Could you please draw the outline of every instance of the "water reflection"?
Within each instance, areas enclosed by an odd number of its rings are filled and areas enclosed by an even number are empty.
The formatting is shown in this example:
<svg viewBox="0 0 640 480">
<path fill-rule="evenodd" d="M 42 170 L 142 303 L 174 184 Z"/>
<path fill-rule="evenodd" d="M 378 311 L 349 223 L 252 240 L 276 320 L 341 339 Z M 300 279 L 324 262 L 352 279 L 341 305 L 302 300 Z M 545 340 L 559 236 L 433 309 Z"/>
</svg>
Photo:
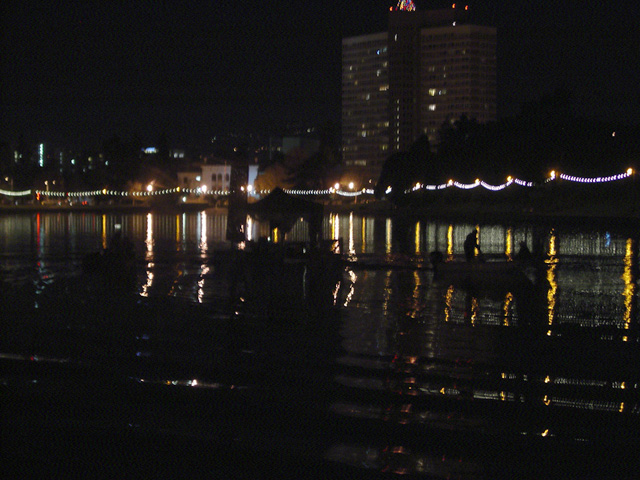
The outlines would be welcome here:
<svg viewBox="0 0 640 480">
<path fill-rule="evenodd" d="M 0 217 L 3 272 L 11 279 L 43 282 L 81 261 L 82 255 L 99 247 L 117 223 L 131 236 L 141 257 L 140 293 L 163 302 L 135 299 L 121 308 L 109 305 L 104 311 L 87 306 L 47 313 L 42 332 L 19 344 L 20 335 L 3 336 L 3 349 L 20 347 L 19 362 L 35 353 L 69 351 L 75 355 L 37 355 L 33 358 L 84 358 L 89 350 L 98 364 L 118 352 L 117 366 L 135 371 L 128 376 L 148 388 L 158 388 L 166 410 L 173 412 L 173 404 L 164 397 L 196 390 L 205 407 L 189 412 L 204 431 L 212 420 L 228 415 L 214 396 L 250 384 L 230 405 L 238 410 L 237 423 L 251 410 L 254 419 L 270 423 L 257 442 L 267 443 L 274 433 L 293 438 L 322 436 L 317 449 L 326 459 L 370 470 L 431 476 L 503 478 L 500 462 L 521 460 L 532 469 L 539 460 L 554 467 L 563 460 L 558 450 L 604 445 L 619 448 L 640 424 L 637 297 L 638 257 L 636 238 L 626 233 L 514 225 L 480 225 L 481 246 L 488 262 L 515 258 L 514 246 L 524 240 L 533 253 L 539 247 L 543 260 L 529 271 L 532 288 L 523 289 L 488 278 L 475 287 L 435 281 L 430 270 L 422 268 L 347 268 L 330 290 L 330 301 L 340 309 L 317 312 L 302 306 L 311 284 L 273 293 L 275 281 L 262 287 L 274 295 L 252 305 L 254 315 L 228 314 L 229 277 L 224 262 L 226 217 L 213 212 L 164 215 L 39 215 Z M 448 257 L 462 256 L 464 238 L 474 224 L 418 220 L 399 227 L 392 218 L 377 219 L 352 213 L 327 215 L 323 229 L 326 238 L 344 238 L 349 253 L 357 257 L 393 258 L 400 251 L 417 262 L 432 250 L 445 251 Z M 260 238 L 264 226 L 247 222 L 247 231 Z M 304 227 L 297 225 L 287 239 L 303 240 Z M 11 331 L 29 328 L 16 321 Z M 182 303 L 166 302 L 178 296 Z M 203 317 L 193 322 L 196 311 Z"/>
<path fill-rule="evenodd" d="M 634 239 L 628 238 L 626 245 L 626 253 L 624 259 L 624 272 L 622 278 L 624 282 L 624 289 L 623 293 L 624 301 L 624 330 L 630 330 L 637 301 L 638 256 L 637 247 L 637 243 Z M 628 339 L 625 336 L 625 341 Z"/>
<path fill-rule="evenodd" d="M 556 247 L 556 237 L 555 232 L 552 231 L 550 235 L 548 257 L 546 260 L 547 266 L 547 271 L 546 278 L 549 285 L 549 289 L 547 294 L 548 308 L 547 306 L 548 314 L 548 323 L 549 327 L 553 327 L 556 307 L 556 298 L 558 290 L 558 286 L 556 278 L 556 271 L 558 260 L 556 256 L 557 252 Z"/>
<path fill-rule="evenodd" d="M 536 226 L 483 225 L 480 231 L 483 252 L 488 260 L 513 258 L 515 245 L 524 241 L 534 252 L 539 244 L 544 247 L 545 268 L 531 276 L 540 289 L 546 289 L 545 322 L 550 330 L 567 323 L 616 326 L 631 331 L 636 321 L 637 275 L 638 264 L 636 239 L 606 231 L 584 231 L 549 229 L 546 233 Z M 178 254 L 182 262 L 197 261 L 197 273 L 202 274 L 213 254 L 212 245 L 224 246 L 225 240 L 225 214 L 203 213 L 166 216 L 154 213 L 142 215 L 45 214 L 6 216 L 0 219 L 5 270 L 25 273 L 34 267 L 34 283 L 43 281 L 53 271 L 59 275 L 60 263 L 70 270 L 78 268 L 83 255 L 101 247 L 112 234 L 116 224 L 140 247 L 145 264 L 145 277 L 140 288 L 147 295 L 157 276 L 158 261 L 175 263 Z M 351 212 L 345 215 L 332 213 L 326 217 L 325 238 L 340 239 L 346 233 L 344 244 L 351 255 L 390 255 L 401 250 L 400 243 L 407 242 L 402 248 L 410 256 L 420 261 L 431 251 L 443 249 L 448 257 L 461 256 L 464 238 L 472 225 L 464 223 L 457 224 L 420 220 L 412 223 L 405 236 L 391 218 L 379 220 Z M 449 321 L 459 321 L 460 300 L 469 307 L 460 308 L 476 324 L 483 321 L 483 312 L 500 311 L 499 323 L 514 323 L 518 303 L 514 292 L 502 292 L 500 302 L 491 303 L 473 293 L 467 298 L 456 288 L 442 292 L 442 315 Z M 288 235 L 287 240 L 300 241 L 305 232 L 301 224 Z M 263 224 L 248 225 L 248 230 L 260 235 Z M 185 272 L 184 266 L 173 272 Z M 383 290 L 393 287 L 380 285 Z M 34 257 L 39 260 L 28 265 Z"/>
<path fill-rule="evenodd" d="M 146 217 L 145 257 L 146 263 L 146 280 L 142 287 L 141 295 L 145 297 L 149 295 L 149 291 L 152 286 L 154 278 L 154 273 L 153 271 L 154 265 L 153 261 L 154 257 L 154 244 L 153 221 L 153 214 L 149 213 Z"/>
</svg>

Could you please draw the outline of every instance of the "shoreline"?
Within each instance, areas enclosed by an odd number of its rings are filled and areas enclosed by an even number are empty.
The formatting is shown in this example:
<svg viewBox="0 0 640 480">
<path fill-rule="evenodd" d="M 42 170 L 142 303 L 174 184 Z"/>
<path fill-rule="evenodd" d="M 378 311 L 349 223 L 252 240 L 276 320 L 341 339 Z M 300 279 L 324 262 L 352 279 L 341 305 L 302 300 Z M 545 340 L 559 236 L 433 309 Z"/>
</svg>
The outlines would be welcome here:
<svg viewBox="0 0 640 480">
<path fill-rule="evenodd" d="M 600 225 L 640 227 L 640 205 L 620 204 L 613 203 L 609 205 L 595 204 L 570 205 L 564 208 L 537 208 L 486 202 L 438 202 L 421 205 L 396 206 L 387 201 L 373 201 L 361 203 L 324 204 L 325 213 L 346 213 L 353 212 L 359 214 L 384 217 L 395 217 L 411 219 L 428 217 L 432 219 L 466 221 L 485 223 L 497 222 L 534 223 L 559 223 L 566 224 L 587 222 Z M 211 212 L 222 213 L 229 211 L 227 207 L 218 207 L 195 205 L 180 207 L 149 205 L 94 205 L 90 206 L 12 205 L 0 205 L 0 215 L 35 213 L 171 213 Z"/>
</svg>

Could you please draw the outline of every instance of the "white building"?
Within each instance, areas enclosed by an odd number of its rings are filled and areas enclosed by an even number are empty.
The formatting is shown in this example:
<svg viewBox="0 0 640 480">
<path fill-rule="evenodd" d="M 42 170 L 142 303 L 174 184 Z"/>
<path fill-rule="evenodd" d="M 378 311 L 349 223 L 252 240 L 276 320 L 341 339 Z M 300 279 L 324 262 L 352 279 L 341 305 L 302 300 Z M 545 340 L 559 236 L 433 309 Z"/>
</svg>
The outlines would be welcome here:
<svg viewBox="0 0 640 480">
<path fill-rule="evenodd" d="M 203 164 L 189 169 L 189 170 L 178 172 L 178 182 L 181 189 L 195 190 L 199 190 L 203 192 L 227 192 L 230 190 L 231 170 L 231 165 L 227 164 Z"/>
<path fill-rule="evenodd" d="M 198 193 L 206 193 L 216 195 L 222 195 L 227 194 L 231 191 L 232 166 L 227 163 L 220 163 L 216 164 L 201 164 L 177 173 L 179 186 L 184 190 L 198 191 Z M 251 188 L 258 174 L 258 165 L 249 165 L 248 170 L 248 182 L 250 194 L 253 189 Z"/>
</svg>

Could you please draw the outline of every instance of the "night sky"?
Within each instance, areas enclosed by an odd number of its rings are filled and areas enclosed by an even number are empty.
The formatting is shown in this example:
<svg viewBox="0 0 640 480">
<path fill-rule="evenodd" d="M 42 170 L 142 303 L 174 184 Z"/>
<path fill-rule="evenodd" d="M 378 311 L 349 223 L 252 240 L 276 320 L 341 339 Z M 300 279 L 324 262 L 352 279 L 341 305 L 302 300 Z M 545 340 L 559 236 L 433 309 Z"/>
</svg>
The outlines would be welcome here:
<svg viewBox="0 0 640 480">
<path fill-rule="evenodd" d="M 97 147 L 114 133 L 126 137 L 134 134 L 152 145 L 163 131 L 173 146 L 201 145 L 218 132 L 277 132 L 286 124 L 313 125 L 340 120 L 341 38 L 386 30 L 388 8 L 397 2 L 368 0 L 334 1 L 157 0 L 52 2 L 4 0 L 2 4 L 1 105 L 0 141 L 14 143 L 20 133 L 31 143 L 44 142 L 60 146 Z M 498 27 L 498 105 L 500 117 L 518 113 L 521 102 L 535 100 L 561 86 L 573 92 L 575 110 L 580 116 L 640 125 L 640 17 L 635 2 L 598 0 L 528 2 L 491 0 L 468 2 L 479 21 Z M 419 9 L 431 8 L 451 2 L 415 1 Z"/>
</svg>

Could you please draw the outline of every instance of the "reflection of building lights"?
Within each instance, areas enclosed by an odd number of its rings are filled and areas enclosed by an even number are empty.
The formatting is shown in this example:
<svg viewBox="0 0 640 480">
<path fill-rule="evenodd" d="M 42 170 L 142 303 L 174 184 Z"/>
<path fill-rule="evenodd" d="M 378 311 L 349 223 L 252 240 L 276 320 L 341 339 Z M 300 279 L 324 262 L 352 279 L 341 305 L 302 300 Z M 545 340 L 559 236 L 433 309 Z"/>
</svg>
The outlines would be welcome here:
<svg viewBox="0 0 640 480">
<path fill-rule="evenodd" d="M 552 231 L 549 242 L 549 247 L 548 258 L 546 262 L 548 265 L 546 277 L 548 282 L 549 288 L 547 293 L 548 309 L 548 325 L 552 325 L 554 320 L 556 302 L 557 288 L 558 288 L 556 276 L 557 261 L 556 254 L 556 237 L 554 232 Z"/>
<path fill-rule="evenodd" d="M 505 254 L 506 256 L 508 261 L 512 261 L 512 229 L 510 226 L 507 230 L 506 238 L 505 243 Z"/>
<path fill-rule="evenodd" d="M 202 211 L 199 217 L 200 239 L 200 243 L 199 247 L 201 252 L 201 257 L 205 257 L 208 249 L 207 240 L 207 215 L 205 211 Z"/>
<path fill-rule="evenodd" d="M 511 292 L 507 292 L 504 302 L 504 326 L 509 326 L 510 324 L 511 313 L 511 309 L 514 298 L 512 293 Z"/>
<path fill-rule="evenodd" d="M 624 271 L 622 277 L 625 286 L 623 291 L 624 303 L 625 308 L 623 317 L 624 321 L 624 328 L 629 329 L 632 321 L 634 301 L 636 294 L 637 288 L 633 272 L 634 267 L 635 247 L 635 243 L 633 238 L 627 239 L 624 261 Z"/>
<path fill-rule="evenodd" d="M 106 215 L 107 214 L 103 214 L 102 217 L 102 241 L 103 249 L 107 249 L 108 245 L 107 236 Z"/>
<path fill-rule="evenodd" d="M 449 322 L 451 318 L 451 314 L 453 305 L 453 299 L 454 289 L 453 285 L 450 285 L 447 290 L 446 294 L 445 295 L 445 312 L 444 310 L 445 318 L 445 322 Z"/>
<path fill-rule="evenodd" d="M 392 220 L 388 217 L 385 224 L 385 250 L 386 254 L 391 253 L 392 247 Z"/>
<path fill-rule="evenodd" d="M 354 231 L 353 212 L 350 212 L 349 219 L 349 240 L 348 253 L 352 255 L 355 254 L 354 239 Z"/>
<path fill-rule="evenodd" d="M 478 298 L 476 297 L 472 297 L 471 302 L 471 312 L 470 310 L 471 318 L 471 322 L 472 326 L 475 326 L 478 318 L 479 306 Z"/>
<path fill-rule="evenodd" d="M 453 257 L 453 226 L 451 223 L 448 227 L 447 232 L 447 248 L 446 246 L 447 256 L 450 261 Z"/>
</svg>

